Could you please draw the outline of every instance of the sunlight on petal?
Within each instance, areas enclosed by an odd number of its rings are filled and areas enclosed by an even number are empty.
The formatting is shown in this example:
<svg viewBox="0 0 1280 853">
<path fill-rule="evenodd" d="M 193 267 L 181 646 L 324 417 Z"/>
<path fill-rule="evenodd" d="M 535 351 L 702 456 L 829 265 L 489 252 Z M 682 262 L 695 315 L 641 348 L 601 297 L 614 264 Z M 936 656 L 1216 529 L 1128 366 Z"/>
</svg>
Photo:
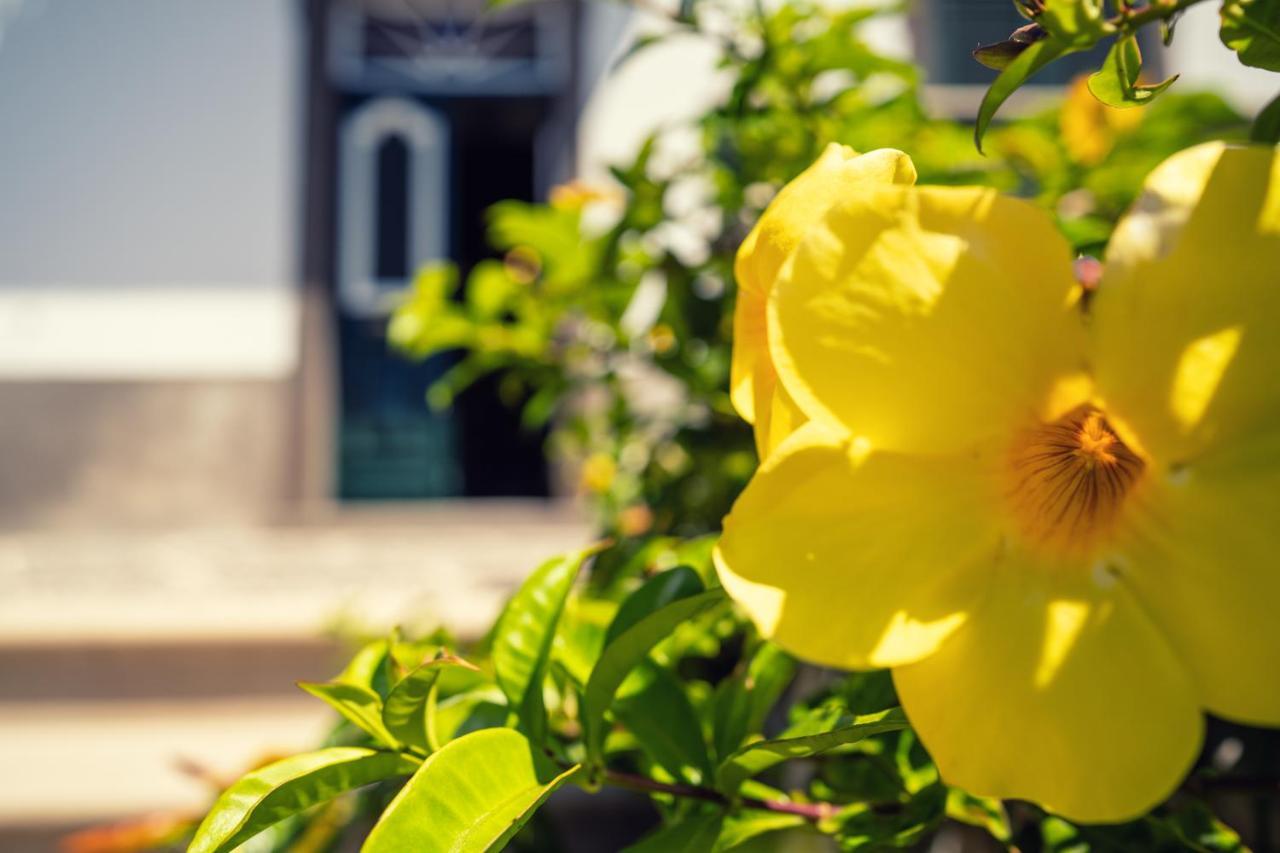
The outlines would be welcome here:
<svg viewBox="0 0 1280 853">
<path fill-rule="evenodd" d="M 1242 327 L 1237 325 L 1223 329 L 1195 340 L 1184 349 L 1177 366 L 1170 397 L 1171 411 L 1185 433 L 1193 430 L 1201 421 L 1238 349 L 1242 334 Z"/>
<path fill-rule="evenodd" d="M 1044 642 L 1038 666 L 1034 675 L 1034 683 L 1037 688 L 1045 688 L 1051 683 L 1077 641 L 1088 620 L 1090 613 L 1090 604 L 1084 601 L 1065 600 L 1050 602 L 1047 607 Z"/>
</svg>

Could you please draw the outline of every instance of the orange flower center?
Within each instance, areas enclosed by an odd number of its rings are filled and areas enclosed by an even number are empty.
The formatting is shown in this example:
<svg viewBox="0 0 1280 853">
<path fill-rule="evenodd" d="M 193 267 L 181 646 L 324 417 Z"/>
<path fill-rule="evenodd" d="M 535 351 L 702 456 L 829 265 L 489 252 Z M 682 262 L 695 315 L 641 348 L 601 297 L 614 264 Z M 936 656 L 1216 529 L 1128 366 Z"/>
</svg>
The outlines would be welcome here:
<svg viewBox="0 0 1280 853">
<path fill-rule="evenodd" d="M 1029 541 L 1071 551 L 1086 550 L 1114 526 L 1127 496 L 1145 468 L 1143 460 L 1122 441 L 1100 410 L 1083 404 L 1055 421 L 1029 429 L 1016 439 L 1010 459 L 1009 496 L 1014 518 Z"/>
</svg>

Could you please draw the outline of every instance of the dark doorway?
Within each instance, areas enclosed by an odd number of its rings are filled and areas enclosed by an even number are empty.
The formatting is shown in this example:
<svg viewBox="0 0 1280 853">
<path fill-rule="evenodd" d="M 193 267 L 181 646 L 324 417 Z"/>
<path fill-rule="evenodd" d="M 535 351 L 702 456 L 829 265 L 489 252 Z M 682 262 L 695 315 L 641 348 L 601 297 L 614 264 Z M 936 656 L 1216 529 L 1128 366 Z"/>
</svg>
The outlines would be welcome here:
<svg viewBox="0 0 1280 853">
<path fill-rule="evenodd" d="M 426 257 L 451 260 L 463 279 L 477 262 L 495 255 L 486 237 L 486 208 L 507 198 L 530 201 L 542 195 L 553 176 L 539 171 L 539 140 L 568 137 L 570 73 L 547 73 L 562 64 L 573 15 L 545 2 L 502 14 L 507 18 L 476 27 L 472 21 L 436 21 L 425 4 L 418 19 L 382 22 L 358 0 L 304 0 L 311 28 L 311 132 L 325 125 L 326 141 L 310 140 L 308 203 L 326 200 L 327 216 L 309 209 L 308 263 L 330 286 L 338 385 L 336 493 L 345 500 L 402 500 L 457 497 L 547 496 L 550 482 L 542 447 L 545 435 L 522 428 L 519 411 L 500 400 L 496 381 L 483 380 L 458 397 L 449 411 L 434 412 L 426 405 L 427 390 L 458 358 L 446 353 L 419 363 L 409 362 L 387 347 L 385 302 L 412 277 L 418 264 L 407 259 L 423 257 L 422 223 L 444 226 Z M 438 191 L 424 190 L 421 134 L 387 130 L 368 153 L 353 184 L 342 139 L 344 126 L 363 110 L 388 102 L 391 110 L 426 113 L 440 141 L 427 159 L 442 163 Z M 465 78 L 453 79 L 448 56 L 433 65 L 437 46 L 474 29 L 479 43 L 503 45 L 491 66 L 468 64 Z M 349 283 L 353 204 L 357 205 L 358 254 L 368 273 L 361 298 L 352 300 Z M 471 14 L 491 15 L 481 3 Z"/>
</svg>

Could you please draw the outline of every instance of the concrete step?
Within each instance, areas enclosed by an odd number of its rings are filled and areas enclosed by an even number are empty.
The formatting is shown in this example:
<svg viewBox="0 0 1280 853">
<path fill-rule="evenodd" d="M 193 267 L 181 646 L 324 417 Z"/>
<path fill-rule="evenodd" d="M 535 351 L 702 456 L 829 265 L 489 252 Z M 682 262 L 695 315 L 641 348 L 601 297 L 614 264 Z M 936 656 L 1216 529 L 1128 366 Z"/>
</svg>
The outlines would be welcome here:
<svg viewBox="0 0 1280 853">
<path fill-rule="evenodd" d="M 0 530 L 0 853 L 54 852 L 63 833 L 83 826 L 164 812 L 199 814 L 210 802 L 214 786 L 189 772 L 192 766 L 229 781 L 262 756 L 313 747 L 334 718 L 325 705 L 297 690 L 295 681 L 330 678 L 344 662 L 349 644 L 334 637 L 385 631 L 396 624 L 424 631 L 444 623 L 465 639 L 484 632 L 511 591 L 543 558 L 588 542 L 590 525 L 566 507 L 515 501 L 448 504 L 409 511 L 346 511 L 322 524 L 161 530 Z"/>
</svg>

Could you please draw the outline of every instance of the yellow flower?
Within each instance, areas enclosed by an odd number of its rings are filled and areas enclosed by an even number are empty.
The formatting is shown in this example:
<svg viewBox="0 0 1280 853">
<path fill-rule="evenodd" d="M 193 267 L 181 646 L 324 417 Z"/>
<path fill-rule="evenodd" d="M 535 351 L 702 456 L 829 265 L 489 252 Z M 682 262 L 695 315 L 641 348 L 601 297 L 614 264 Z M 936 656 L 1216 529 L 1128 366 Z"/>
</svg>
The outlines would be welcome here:
<svg viewBox="0 0 1280 853">
<path fill-rule="evenodd" d="M 742 244 L 735 260 L 735 275 L 739 287 L 734 317 L 734 345 L 731 368 L 731 399 L 740 416 L 754 425 L 757 448 L 762 460 L 805 419 L 778 383 L 768 350 L 765 308 L 773 283 L 784 260 L 833 204 L 867 187 L 891 183 L 913 184 L 917 175 L 909 157 L 897 150 L 881 149 L 860 155 L 849 147 L 831 143 L 816 162 L 778 193 Z"/>
<path fill-rule="evenodd" d="M 1085 165 L 1096 165 L 1104 160 L 1119 139 L 1135 130 L 1143 120 L 1144 110 L 1114 108 L 1102 103 L 1088 90 L 1088 75 L 1080 75 L 1071 84 L 1061 108 L 1059 126 L 1063 143 L 1068 153 L 1075 161 Z"/>
<path fill-rule="evenodd" d="M 723 583 L 768 636 L 804 659 L 846 668 L 891 667 L 902 704 L 945 779 L 978 795 L 1029 799 L 1079 821 L 1114 821 L 1137 816 L 1170 794 L 1191 765 L 1202 741 L 1202 709 L 1245 723 L 1280 726 L 1280 631 L 1275 626 L 1280 587 L 1280 163 L 1276 149 L 1208 144 L 1182 152 L 1159 166 L 1113 237 L 1100 287 L 1082 307 L 1067 245 L 1040 209 L 982 188 L 883 186 L 848 196 L 827 210 L 783 263 L 768 299 L 768 344 L 781 384 L 808 420 L 764 463 L 728 517 L 715 557 Z"/>
</svg>

